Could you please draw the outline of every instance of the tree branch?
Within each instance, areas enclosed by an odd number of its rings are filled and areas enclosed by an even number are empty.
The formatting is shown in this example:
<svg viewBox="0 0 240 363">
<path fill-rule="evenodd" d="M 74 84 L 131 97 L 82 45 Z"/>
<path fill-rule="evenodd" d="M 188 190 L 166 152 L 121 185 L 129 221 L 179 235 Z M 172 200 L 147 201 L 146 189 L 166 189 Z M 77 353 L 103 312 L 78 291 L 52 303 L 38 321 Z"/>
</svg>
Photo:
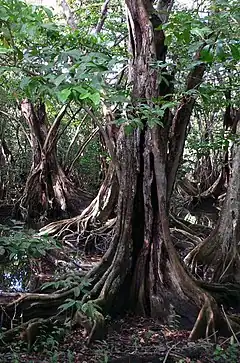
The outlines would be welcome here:
<svg viewBox="0 0 240 363">
<path fill-rule="evenodd" d="M 115 151 L 113 147 L 112 143 L 105 129 L 98 120 L 91 110 L 86 107 L 84 107 L 85 110 L 93 120 L 98 127 L 103 137 L 107 147 L 113 163 L 116 168 L 116 171 L 119 178 L 120 175 L 120 169 L 119 164 L 116 157 Z"/>
<path fill-rule="evenodd" d="M 83 143 L 76 155 L 72 162 L 71 163 L 67 171 L 69 174 L 73 168 L 73 167 L 75 163 L 81 155 L 91 140 L 92 140 L 99 130 L 99 129 L 97 126 L 86 139 Z"/>
<path fill-rule="evenodd" d="M 56 133 L 59 127 L 60 123 L 66 112 L 67 108 L 69 105 L 69 103 L 67 103 L 67 104 L 63 106 L 55 119 L 49 130 L 45 141 L 43 147 L 43 151 L 44 149 L 46 153 L 48 153 L 52 150 L 54 143 L 54 137 L 52 136 L 56 135 Z M 51 139 L 51 143 L 49 146 L 50 141 Z"/>
<path fill-rule="evenodd" d="M 173 118 L 169 138 L 170 138 L 169 143 L 168 164 L 167 171 L 168 182 L 167 201 L 169 201 L 171 196 L 176 177 L 177 172 L 179 165 L 183 152 L 187 130 L 187 126 L 188 126 L 195 102 L 195 97 L 190 95 L 189 97 L 183 96 L 180 104 L 177 109 Z M 186 91 L 197 89 L 202 82 L 206 66 L 203 62 L 195 67 L 189 74 L 187 78 Z"/>
<path fill-rule="evenodd" d="M 68 25 L 73 29 L 77 29 L 77 22 L 73 13 L 72 12 L 70 7 L 67 1 L 68 0 L 59 0 L 59 5 L 62 7 L 64 16 L 66 19 Z"/>
<path fill-rule="evenodd" d="M 83 123 L 86 119 L 88 115 L 89 114 L 86 114 L 81 121 L 78 126 L 74 136 L 71 141 L 68 148 L 66 153 L 65 156 L 65 165 L 66 167 L 67 160 L 71 149 L 80 131 L 80 129 Z"/>
<path fill-rule="evenodd" d="M 158 0 L 156 5 L 156 9 L 161 20 L 163 24 L 167 22 L 171 11 L 174 3 L 174 0 Z"/>
<path fill-rule="evenodd" d="M 100 33 L 103 27 L 106 17 L 107 17 L 108 5 L 110 1 L 111 0 L 105 0 L 104 4 L 102 5 L 101 14 L 96 27 L 95 32 L 96 34 Z"/>
<path fill-rule="evenodd" d="M 13 118 L 18 124 L 21 128 L 30 145 L 32 145 L 31 139 L 30 138 L 27 133 L 27 132 L 21 122 L 16 118 L 8 113 L 7 113 L 4 111 L 0 110 L 0 114 L 1 113 L 7 117 L 8 117 L 11 123 Z"/>
</svg>

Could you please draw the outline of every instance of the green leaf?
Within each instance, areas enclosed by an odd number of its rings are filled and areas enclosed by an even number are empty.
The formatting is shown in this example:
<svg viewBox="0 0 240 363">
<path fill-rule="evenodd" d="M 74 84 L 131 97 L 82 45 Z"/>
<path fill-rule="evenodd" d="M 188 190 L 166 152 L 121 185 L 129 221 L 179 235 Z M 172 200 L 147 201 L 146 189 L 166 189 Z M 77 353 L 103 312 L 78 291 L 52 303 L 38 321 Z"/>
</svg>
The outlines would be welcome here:
<svg viewBox="0 0 240 363">
<path fill-rule="evenodd" d="M 0 256 L 3 256 L 4 255 L 6 250 L 5 249 L 3 246 L 0 246 Z"/>
<path fill-rule="evenodd" d="M 66 74 L 62 74 L 57 77 L 57 78 L 53 80 L 54 84 L 58 87 L 66 78 Z"/>
<path fill-rule="evenodd" d="M 79 94 L 78 98 L 82 100 L 85 99 L 89 98 L 90 94 L 91 95 L 89 91 L 84 92 L 86 93 Z"/>
<path fill-rule="evenodd" d="M 209 46 L 207 46 L 203 48 L 200 53 L 200 58 L 201 60 L 206 62 L 208 63 L 212 63 L 214 58 L 211 50 Z"/>
<path fill-rule="evenodd" d="M 238 46 L 234 44 L 230 44 L 231 53 L 234 60 L 238 60 L 236 61 L 240 60 L 240 50 L 239 46 Z"/>
<path fill-rule="evenodd" d="M 7 12 L 5 8 L 2 6 L 0 8 L 0 17 L 1 21 L 8 21 L 10 16 Z"/>
<path fill-rule="evenodd" d="M 13 49 L 12 48 L 8 48 L 0 46 L 0 54 L 5 54 L 13 52 Z"/>
<path fill-rule="evenodd" d="M 173 102 L 168 102 L 164 103 L 161 107 L 162 110 L 164 110 L 168 108 L 171 108 L 176 106 L 177 102 L 171 101 Z"/>
<path fill-rule="evenodd" d="M 23 89 L 25 89 L 29 84 L 31 82 L 31 78 L 29 77 L 25 77 L 21 80 L 20 84 L 20 88 Z"/>
<path fill-rule="evenodd" d="M 187 44 L 190 43 L 190 33 L 189 29 L 184 29 L 182 34 L 184 39 L 184 40 Z"/>
<path fill-rule="evenodd" d="M 225 61 L 227 56 L 225 52 L 224 51 L 222 43 L 218 43 L 216 47 L 216 54 L 217 58 L 221 61 Z"/>
<path fill-rule="evenodd" d="M 96 106 L 99 105 L 100 101 L 100 96 L 99 92 L 95 92 L 94 94 L 90 94 L 88 98 L 91 100 L 92 100 L 92 101 Z"/>
<path fill-rule="evenodd" d="M 78 286 L 74 288 L 74 294 L 75 298 L 79 297 L 79 296 L 81 292 L 81 290 L 79 286 Z"/>
<path fill-rule="evenodd" d="M 16 256 L 16 252 L 12 252 L 9 257 L 9 260 L 11 260 Z"/>
<path fill-rule="evenodd" d="M 62 54 L 65 54 L 76 59 L 80 59 L 78 58 L 83 55 L 81 53 L 79 50 L 80 49 L 74 49 L 67 51 Z"/>
<path fill-rule="evenodd" d="M 59 100 L 61 102 L 66 102 L 69 98 L 69 97 L 71 94 L 71 89 L 67 88 L 65 89 L 61 90 L 63 91 L 57 92 L 58 101 Z"/>
<path fill-rule="evenodd" d="M 79 93 L 85 93 L 88 91 L 86 89 L 80 86 L 75 86 L 73 89 Z"/>
<path fill-rule="evenodd" d="M 134 128 L 132 125 L 128 124 L 124 126 L 124 130 L 126 134 L 127 135 L 131 134 L 133 132 Z"/>
<path fill-rule="evenodd" d="M 91 279 L 86 279 L 88 280 L 80 278 L 81 282 L 80 287 L 82 291 L 83 287 L 87 287 L 91 286 Z"/>
<path fill-rule="evenodd" d="M 150 128 L 152 128 L 157 125 L 161 125 L 159 126 L 163 127 L 163 124 L 161 120 L 156 118 L 153 118 L 149 119 L 147 123 Z"/>
<path fill-rule="evenodd" d="M 203 39 L 211 33 L 213 31 L 210 28 L 206 27 L 199 28 L 197 27 L 192 29 L 190 30 L 192 31 L 190 31 L 192 35 L 196 35 L 201 38 Z"/>
<path fill-rule="evenodd" d="M 44 10 L 49 18 L 52 18 L 53 16 L 53 12 L 48 8 L 47 7 L 43 7 Z"/>
<path fill-rule="evenodd" d="M 63 304 L 58 307 L 58 309 L 63 310 L 61 311 L 65 311 L 74 306 L 76 303 L 74 300 L 72 300 L 68 301 L 69 302 Z"/>
<path fill-rule="evenodd" d="M 52 23 L 44 23 L 46 24 L 42 24 L 42 27 L 49 30 L 55 31 L 56 30 L 56 26 Z"/>
</svg>

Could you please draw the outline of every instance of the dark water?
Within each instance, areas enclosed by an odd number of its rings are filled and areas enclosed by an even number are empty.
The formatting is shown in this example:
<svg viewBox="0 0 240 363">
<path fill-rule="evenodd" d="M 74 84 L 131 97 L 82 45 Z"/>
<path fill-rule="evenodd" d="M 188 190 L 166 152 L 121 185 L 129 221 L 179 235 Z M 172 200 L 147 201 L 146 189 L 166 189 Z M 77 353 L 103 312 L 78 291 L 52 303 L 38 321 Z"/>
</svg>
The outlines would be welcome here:
<svg viewBox="0 0 240 363">
<path fill-rule="evenodd" d="M 4 210 L 4 224 L 0 224 L 0 291 L 25 291 L 28 289 L 28 285 L 31 274 L 29 266 L 29 257 L 21 249 L 24 243 L 24 239 L 27 241 L 37 231 L 25 226 L 22 222 L 11 219 L 10 217 L 6 218 L 6 214 L 9 210 Z M 207 204 L 200 204 L 202 205 L 191 206 L 191 208 L 181 208 L 178 214 L 178 217 L 190 223 L 195 224 L 202 225 L 207 227 L 214 228 L 219 217 L 219 209 L 213 205 Z M 19 243 L 20 238 L 23 240 L 23 244 Z M 15 252 L 19 249 L 18 253 Z"/>
</svg>

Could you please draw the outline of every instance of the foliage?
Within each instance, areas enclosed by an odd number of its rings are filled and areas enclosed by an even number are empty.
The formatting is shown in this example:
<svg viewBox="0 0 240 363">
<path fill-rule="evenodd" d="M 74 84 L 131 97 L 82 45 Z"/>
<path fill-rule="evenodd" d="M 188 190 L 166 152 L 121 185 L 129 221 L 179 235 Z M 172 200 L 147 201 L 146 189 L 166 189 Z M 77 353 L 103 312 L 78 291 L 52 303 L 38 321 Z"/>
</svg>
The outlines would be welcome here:
<svg viewBox="0 0 240 363">
<path fill-rule="evenodd" d="M 112 66 L 119 62 L 114 55 L 111 55 L 106 47 L 106 38 L 98 38 L 94 35 L 87 32 L 85 23 L 74 32 L 57 19 L 48 8 L 31 6 L 21 1 L 14 0 L 10 2 L 2 1 L 0 17 L 2 24 L 1 30 L 0 79 L 3 86 L 3 91 L 18 102 L 24 97 L 28 97 L 34 102 L 40 99 L 45 102 L 49 120 L 54 120 L 54 116 L 60 108 L 62 103 L 69 102 L 73 111 L 79 113 L 85 104 L 95 109 L 99 106 L 100 101 L 105 99 L 106 90 L 113 87 L 107 84 L 106 80 L 109 76 Z M 98 186 L 99 162 L 97 155 L 99 151 L 99 144 L 95 141 L 88 146 L 85 158 L 75 167 L 74 180 L 81 183 L 82 187 L 89 185 L 89 191 L 95 191 Z M 67 115 L 64 119 L 60 128 L 59 134 L 64 133 L 63 141 L 60 141 L 59 156 L 60 160 L 65 159 L 65 153 L 77 127 L 84 116 L 81 112 L 77 118 Z M 85 126 L 83 125 L 80 136 L 83 140 L 91 130 L 92 126 L 88 118 Z M 15 130 L 8 136 L 6 126 L 4 133 L 7 139 L 13 140 L 17 137 Z M 68 158 L 75 154 L 80 147 L 75 143 Z M 28 162 L 22 169 L 25 181 L 28 171 Z M 29 158 L 29 145 L 21 154 Z M 22 151 L 23 139 L 20 132 L 21 138 L 19 145 Z M 4 116 L 4 123 L 7 124 L 11 121 Z M 71 125 L 66 134 L 66 126 L 72 121 Z M 82 174 L 81 179 L 77 178 L 77 173 Z M 19 120 L 19 114 L 15 119 Z M 17 146 L 15 141 L 13 148 Z M 70 163 L 71 159 L 65 162 Z"/>
<path fill-rule="evenodd" d="M 43 290 L 47 288 L 52 287 L 57 290 L 59 289 L 66 288 L 74 288 L 73 292 L 75 298 L 78 298 L 81 292 L 86 293 L 91 281 L 90 279 L 87 280 L 82 277 L 81 277 L 76 274 L 73 273 L 68 275 L 68 277 L 63 280 L 54 281 L 50 282 L 47 282 L 43 284 L 42 289 Z M 61 308 L 65 309 L 62 305 Z"/>
<path fill-rule="evenodd" d="M 226 149 L 234 136 L 223 129 L 223 116 L 226 106 L 230 103 L 230 107 L 239 107 L 238 89 L 239 85 L 239 63 L 240 57 L 239 28 L 239 7 L 237 1 L 217 1 L 206 2 L 189 10 L 179 9 L 172 13 L 168 22 L 164 27 L 169 51 L 168 60 L 168 69 L 173 71 L 175 75 L 175 98 L 184 91 L 185 86 L 186 72 L 190 71 L 198 64 L 204 62 L 207 67 L 207 73 L 203 82 L 198 91 L 193 92 L 196 100 L 189 136 L 186 143 L 184 159 L 184 172 L 193 173 L 196 161 L 206 154 L 212 156 L 214 165 L 221 156 L 221 151 Z M 231 100 L 226 102 L 225 93 L 230 90 L 231 94 Z M 209 141 L 204 139 L 205 133 L 209 133 Z M 195 56 L 200 53 L 200 60 Z M 221 166 L 221 161 L 218 162 Z"/>
<path fill-rule="evenodd" d="M 29 264 L 30 260 L 34 259 L 38 259 L 45 255 L 49 251 L 60 248 L 58 242 L 46 236 L 38 236 L 33 230 L 24 230 L 22 225 L 17 224 L 14 229 L 4 225 L 0 225 L 1 234 L 0 239 L 0 253 L 1 289 L 21 290 L 26 288 L 26 284 L 30 273 Z"/>
<path fill-rule="evenodd" d="M 151 99 L 152 104 L 146 104 L 145 100 L 138 100 L 138 108 L 131 105 L 130 98 L 132 84 L 127 83 L 126 67 L 129 60 L 126 37 L 127 31 L 126 21 L 121 1 L 113 0 L 100 35 L 95 33 L 95 29 L 101 9 L 102 1 L 88 2 L 70 1 L 78 25 L 74 30 L 58 15 L 54 15 L 52 11 L 42 6 L 31 6 L 20 0 L 0 0 L 0 139 L 6 139 L 13 156 L 13 161 L 2 168 L 1 183 L 9 182 L 9 188 L 19 189 L 10 194 L 9 200 L 14 201 L 21 192 L 27 177 L 31 158 L 29 136 L 31 130 L 25 125 L 17 107 L 23 98 L 28 98 L 34 103 L 41 101 L 46 105 L 49 128 L 53 124 L 59 111 L 63 105 L 68 105 L 68 111 L 61 122 L 57 136 L 58 140 L 57 156 L 66 172 L 89 134 L 96 126 L 96 119 L 100 125 L 105 125 L 106 121 L 102 110 L 103 106 L 111 106 L 118 111 L 117 125 L 124 124 L 126 133 L 133 131 L 137 127 L 142 131 L 146 125 L 152 128 L 157 125 L 164 128 L 163 119 L 166 110 L 175 111 L 179 103 L 192 97 L 196 100 L 183 160 L 182 175 L 188 172 L 193 178 L 197 163 L 209 155 L 217 169 L 221 169 L 223 153 L 227 151 L 237 139 L 230 130 L 226 130 L 223 121 L 226 107 L 239 108 L 239 63 L 240 59 L 239 40 L 239 6 L 237 1 L 215 0 L 208 3 L 207 11 L 201 7 L 190 10 L 175 8 L 166 24 L 162 26 L 165 31 L 168 50 L 166 63 L 158 62 L 152 66 L 161 71 L 159 82 L 168 83 L 166 75 L 172 74 L 175 89 L 165 98 Z M 46 237 L 36 236 L 33 231 L 25 231 L 16 224 L 12 229 L 1 225 L 0 252 L 1 288 L 16 289 L 25 288 L 25 280 L 29 273 L 27 266 L 30 260 L 40 258 L 52 249 L 59 248 L 58 243 Z M 87 293 L 92 282 L 72 274 L 68 278 L 44 284 L 42 288 L 72 289 L 72 298 L 67 298 L 59 308 L 61 314 L 80 310 L 93 321 L 99 307 L 90 301 L 83 303 L 80 298 Z M 99 157 L 102 152 L 99 140 L 94 138 L 79 158 L 70 172 L 70 176 L 78 186 L 87 188 L 92 192 L 96 192 L 99 182 Z M 186 77 L 198 64 L 206 64 L 206 77 L 198 90 L 186 90 Z M 55 332 L 42 342 L 42 347 L 47 351 L 55 352 L 51 361 L 57 361 L 58 339 L 63 332 L 57 328 Z M 214 354 L 214 361 L 224 359 L 230 363 L 236 359 L 236 346 L 233 342 L 227 349 L 217 348 Z M 230 100 L 225 97 L 227 91 L 231 92 Z M 89 111 L 95 116 L 93 120 Z M 37 343 L 41 347 L 41 339 Z"/>
<path fill-rule="evenodd" d="M 125 67 L 128 55 L 125 38 L 127 33 L 126 23 L 121 2 L 115 1 L 109 5 L 109 11 L 101 33 L 95 35 L 94 30 L 98 20 L 102 2 L 88 3 L 83 2 L 80 7 L 78 1 L 72 1 L 71 5 L 78 25 L 74 30 L 64 24 L 62 19 L 47 8 L 29 5 L 22 1 L 14 0 L 10 2 L 2 0 L 0 18 L 2 22 L 1 33 L 0 76 L 5 94 L 12 99 L 11 113 L 14 113 L 14 100 L 19 101 L 24 97 L 29 97 L 33 102 L 41 98 L 45 102 L 50 123 L 63 103 L 70 102 L 74 114 L 77 109 L 87 106 L 92 108 L 98 117 L 102 118 L 101 107 L 102 103 L 114 103 L 121 111 L 124 102 L 128 105 L 130 89 L 118 82 L 118 76 Z M 151 127 L 160 123 L 166 107 L 174 108 L 185 89 L 185 78 L 187 73 L 200 62 L 205 62 L 209 70 L 204 83 L 195 94 L 197 100 L 190 138 L 186 150 L 187 169 L 192 170 L 191 162 L 202 155 L 208 149 L 219 150 L 228 139 L 224 133 L 219 131 L 219 123 L 223 110 L 223 93 L 232 85 L 237 88 L 239 81 L 237 65 L 239 61 L 238 19 L 239 9 L 235 1 L 228 2 L 225 9 L 222 1 L 215 1 L 210 4 L 209 12 L 196 8 L 189 10 L 176 8 L 171 14 L 168 23 L 164 25 L 168 47 L 168 55 L 166 64 L 156 64 L 156 67 L 162 67 L 162 78 L 165 73 L 173 73 L 175 78 L 173 99 L 170 104 L 156 99 L 154 108 L 143 104 L 136 114 L 122 114 L 116 122 L 125 124 L 126 132 L 131 132 L 136 126 L 141 128 L 145 119 Z M 100 150 L 98 142 L 94 139 L 75 166 L 72 177 L 82 187 L 88 187 L 91 192 L 95 192 L 98 186 L 100 169 L 98 157 Z M 9 168 L 15 185 L 25 180 L 28 172 L 29 148 L 19 126 L 15 124 L 14 129 L 4 126 L 4 133 L 12 150 L 16 149 L 17 156 L 21 146 L 21 168 L 18 162 Z M 75 143 L 69 155 L 65 154 L 77 128 L 84 116 L 84 112 L 80 111 L 76 117 L 66 115 L 61 124 L 59 134 L 64 133 L 58 142 L 58 158 L 68 164 L 78 150 L 79 144 Z M 198 129 L 198 118 L 203 116 L 211 118 L 212 109 L 218 110 L 213 126 L 213 141 L 207 144 L 200 138 L 204 131 Z M 92 127 L 88 117 L 82 126 L 80 136 L 82 140 L 88 135 Z M 232 91 L 232 103 L 237 102 L 237 91 Z M 200 49 L 201 55 L 200 60 L 193 60 L 194 56 Z M 8 125 L 11 121 L 4 118 L 4 124 Z M 18 133 L 19 143 L 14 142 Z M 7 178 L 4 173 L 5 184 Z M 228 30 L 231 22 L 231 31 Z"/>
<path fill-rule="evenodd" d="M 232 336 L 229 343 L 224 349 L 222 346 L 218 345 L 216 347 L 213 358 L 214 362 L 219 362 L 232 363 L 237 362 L 238 358 L 239 348 L 239 342 L 235 342 L 234 338 Z"/>
<path fill-rule="evenodd" d="M 2 32 L 2 44 L 1 73 L 10 80 L 11 92 L 17 92 L 16 96 L 20 98 L 24 95 L 33 99 L 45 98 L 49 101 L 64 103 L 73 100 L 79 104 L 88 103 L 92 106 L 98 106 L 101 98 L 104 96 L 105 83 L 102 78 L 108 73 L 112 66 L 120 61 L 109 52 L 104 41 L 86 31 L 86 24 L 82 23 L 77 30 L 73 30 L 57 22 L 50 10 L 43 7 L 33 7 L 17 0 L 9 2 L 4 0 L 1 18 L 3 23 Z M 13 76 L 17 77 L 14 91 Z"/>
<path fill-rule="evenodd" d="M 124 48 L 120 45 L 112 49 L 109 53 L 109 44 L 114 41 L 114 37 L 119 38 L 116 32 L 116 7 L 106 24 L 108 31 L 101 34 L 97 37 L 92 33 L 88 31 L 96 21 L 96 9 L 101 7 L 101 3 L 88 6 L 87 11 L 84 6 L 78 9 L 79 24 L 78 29 L 73 31 L 68 27 L 47 8 L 27 5 L 23 2 L 15 0 L 11 2 L 2 1 L 2 35 L 1 39 L 2 45 L 0 59 L 0 72 L 4 91 L 18 101 L 25 97 L 29 97 L 33 102 L 41 98 L 46 103 L 49 120 L 52 120 L 62 103 L 70 102 L 74 113 L 76 109 L 86 104 L 99 111 L 99 103 L 107 98 L 116 100 L 125 98 L 120 89 L 116 92 L 112 81 L 119 72 L 119 68 L 124 59 Z M 95 192 L 98 185 L 99 163 L 98 159 L 99 144 L 95 142 L 90 144 L 79 164 L 75 165 L 74 180 L 80 182 L 82 187 L 89 186 L 89 190 Z M 59 160 L 65 159 L 65 153 L 77 127 L 84 116 L 82 113 L 71 122 L 71 126 L 66 130 L 66 126 L 69 122 L 69 116 L 64 118 L 60 132 L 64 131 L 64 137 L 60 140 L 59 151 Z M 90 120 L 86 119 L 86 125 L 82 125 L 81 136 L 86 136 L 91 128 Z M 119 32 L 122 28 L 126 28 L 125 21 L 121 20 L 121 27 L 117 26 Z M 77 152 L 79 146 L 75 143 L 71 155 Z M 26 163 L 22 169 L 27 175 L 28 169 Z M 14 140 L 17 135 L 11 134 L 10 139 Z M 80 180 L 75 176 L 80 173 Z M 26 156 L 26 150 L 21 154 Z M 118 3 L 117 8 L 122 9 Z"/>
</svg>

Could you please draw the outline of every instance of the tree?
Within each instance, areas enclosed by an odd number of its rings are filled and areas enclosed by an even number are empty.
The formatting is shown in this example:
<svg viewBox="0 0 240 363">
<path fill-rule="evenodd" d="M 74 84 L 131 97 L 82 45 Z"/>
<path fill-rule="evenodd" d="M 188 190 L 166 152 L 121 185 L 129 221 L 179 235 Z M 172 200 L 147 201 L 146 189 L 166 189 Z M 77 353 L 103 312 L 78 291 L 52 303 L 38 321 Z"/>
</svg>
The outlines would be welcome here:
<svg viewBox="0 0 240 363">
<path fill-rule="evenodd" d="M 215 301 L 208 293 L 201 289 L 185 270 L 181 263 L 174 247 L 170 236 L 168 211 L 170 199 L 177 171 L 183 150 L 187 127 L 195 101 L 194 97 L 183 98 L 177 107 L 174 115 L 170 112 L 169 95 L 171 91 L 164 82 L 158 84 L 159 72 L 155 62 L 164 63 L 166 55 L 165 38 L 160 19 L 149 1 L 130 1 L 126 1 L 130 43 L 132 52 L 132 59 L 130 67 L 130 80 L 133 86 L 132 93 L 132 107 L 127 108 L 125 122 L 132 117 L 142 121 L 142 128 L 133 130 L 129 135 L 125 130 L 125 125 L 121 126 L 116 141 L 115 165 L 118 179 L 119 191 L 115 232 L 113 241 L 99 265 L 86 275 L 93 281 L 93 287 L 89 295 L 104 311 L 115 310 L 120 291 L 124 291 L 130 296 L 131 303 L 139 313 L 167 320 L 173 308 L 175 313 L 187 319 L 197 316 L 198 308 L 200 313 L 191 335 L 194 339 L 226 326 L 221 318 Z M 200 87 L 206 64 L 199 62 L 187 76 L 186 91 Z M 57 225 L 53 224 L 43 230 L 49 231 Z"/>
<path fill-rule="evenodd" d="M 220 217 L 216 227 L 207 239 L 191 251 L 186 258 L 186 262 L 191 266 L 192 271 L 197 271 L 199 264 L 204 272 L 212 281 L 219 282 L 235 282 L 239 283 L 239 252 L 238 248 L 239 240 L 240 207 L 239 203 L 240 192 L 239 177 L 240 167 L 239 163 L 240 151 L 239 143 L 236 143 L 233 154 L 232 169 L 232 173 L 225 200 L 222 208 Z M 239 123 L 240 117 L 239 110 L 234 113 L 234 116 L 233 124 L 236 124 L 236 141 L 239 137 Z"/>
<path fill-rule="evenodd" d="M 21 102 L 21 111 L 28 124 L 31 135 L 31 145 L 33 153 L 33 158 L 31 170 L 27 180 L 23 195 L 15 207 L 17 215 L 20 212 L 21 217 L 25 220 L 38 220 L 41 215 L 47 218 L 58 218 L 61 216 L 75 215 L 88 204 L 89 198 L 83 193 L 77 192 L 76 188 L 66 175 L 58 163 L 56 156 L 56 152 L 57 132 L 61 121 L 66 111 L 67 106 L 63 106 L 50 128 L 46 125 L 47 117 L 44 104 L 40 103 L 35 111 L 32 103 L 26 99 Z"/>
<path fill-rule="evenodd" d="M 50 10 L 40 7 L 34 12 L 32 7 L 20 1 L 7 2 L 3 1 L 2 22 L 3 33 L 1 57 L 1 67 L 2 73 L 10 81 L 4 84 L 5 88 L 16 97 L 30 134 L 29 140 L 31 145 L 33 156 L 32 165 L 24 192 L 15 207 L 15 215 L 29 221 L 34 219 L 36 221 L 43 218 L 58 218 L 78 214 L 91 200 L 88 194 L 78 190 L 60 166 L 56 156 L 57 152 L 57 143 L 62 135 L 60 128 L 61 124 L 67 113 L 71 113 L 70 104 L 73 99 L 73 95 L 69 89 L 69 76 L 71 65 L 67 64 L 69 55 L 65 53 L 65 45 L 69 51 L 68 40 L 72 48 L 70 32 L 66 30 L 61 36 L 67 36 L 61 45 L 57 38 L 64 27 L 52 23 L 53 15 Z M 51 117 L 47 116 L 46 103 L 50 110 L 56 100 L 61 105 L 58 105 L 59 112 L 51 125 Z M 85 88 L 78 87 L 78 91 L 86 92 L 83 98 L 89 96 L 95 103 L 96 99 Z M 62 73 L 63 60 L 69 68 L 69 73 Z M 78 108 L 69 122 L 82 110 Z M 79 98 L 79 93 L 75 88 L 75 97 Z M 69 101 L 66 105 L 62 106 L 65 101 Z M 26 13 L 30 17 L 26 21 Z M 72 51 L 71 57 L 75 56 Z M 32 23 L 30 27 L 28 21 Z M 65 87 L 61 86 L 65 83 Z"/>
<path fill-rule="evenodd" d="M 25 321 L 30 315 L 32 300 L 36 300 L 34 315 L 38 314 L 37 309 L 52 301 L 53 311 L 68 298 L 64 308 L 73 306 L 81 294 L 82 299 L 80 306 L 81 314 L 91 311 L 91 325 L 88 329 L 89 340 L 97 336 L 103 325 L 103 314 L 112 313 L 124 308 L 132 307 L 137 312 L 167 321 L 172 314 L 180 315 L 182 319 L 194 325 L 190 337 L 194 339 L 219 332 L 224 333 L 228 330 L 227 322 L 220 312 L 217 302 L 221 290 L 227 291 L 226 286 L 218 285 L 213 286 L 193 278 L 181 262 L 172 241 L 169 225 L 169 206 L 178 168 L 181 160 L 189 122 L 196 102 L 195 94 L 201 84 L 208 65 L 206 58 L 206 41 L 211 32 L 209 28 L 204 28 L 204 38 L 200 30 L 200 39 L 195 50 L 195 61 L 187 75 L 184 92 L 177 100 L 173 99 L 173 79 L 167 61 L 167 48 L 165 42 L 165 35 L 161 18 L 150 0 L 126 0 L 127 18 L 131 56 L 129 64 L 129 84 L 131 88 L 131 99 L 118 121 L 120 126 L 114 135 L 109 135 L 96 118 L 94 112 L 84 105 L 86 111 L 95 121 L 105 139 L 111 156 L 109 171 L 97 197 L 81 215 L 67 221 L 54 223 L 46 227 L 41 231 L 51 233 L 77 222 L 81 229 L 95 223 L 102 223 L 104 230 L 114 228 L 109 247 L 99 264 L 86 274 L 85 278 L 89 281 L 90 289 L 82 297 L 80 286 L 73 285 L 65 290 L 48 295 L 44 294 L 19 299 L 17 308 L 26 310 Z M 9 305 L 6 310 L 9 317 L 13 315 L 13 308 Z M 164 3 L 164 11 L 173 5 L 170 1 Z M 114 211 L 116 193 L 113 186 L 117 186 L 117 207 Z M 95 307 L 94 314 L 90 307 Z M 84 324 L 80 315 L 80 323 Z M 107 223 L 111 217 L 111 224 Z M 58 318 L 55 313 L 54 319 Z"/>
</svg>

